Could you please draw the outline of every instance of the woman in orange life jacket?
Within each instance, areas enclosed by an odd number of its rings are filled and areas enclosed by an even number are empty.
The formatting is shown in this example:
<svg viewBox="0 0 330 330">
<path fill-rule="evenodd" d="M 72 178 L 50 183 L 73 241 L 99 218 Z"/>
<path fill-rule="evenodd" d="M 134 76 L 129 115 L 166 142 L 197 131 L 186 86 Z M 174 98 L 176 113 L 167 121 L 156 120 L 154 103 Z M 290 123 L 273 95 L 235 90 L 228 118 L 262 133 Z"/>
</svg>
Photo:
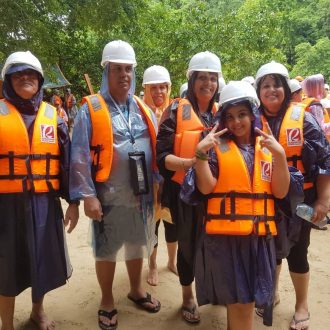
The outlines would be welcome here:
<svg viewBox="0 0 330 330">
<path fill-rule="evenodd" d="M 314 115 L 324 132 L 328 139 L 330 138 L 330 122 L 328 112 L 324 108 L 320 100 L 324 97 L 324 78 L 322 74 L 317 74 L 306 77 L 302 84 L 303 91 L 306 97 L 302 102 L 307 106 L 306 110 Z"/>
<path fill-rule="evenodd" d="M 144 97 L 144 102 L 152 109 L 156 116 L 159 125 L 164 110 L 170 105 L 171 81 L 169 73 L 165 67 L 157 65 L 153 65 L 145 70 L 143 77 Z M 165 236 L 168 254 L 168 261 L 167 266 L 169 270 L 176 274 L 177 274 L 176 260 L 177 246 L 177 235 L 175 226 L 172 222 L 169 209 L 161 206 L 161 193 L 163 184 L 163 180 L 160 176 L 160 180 L 158 183 L 154 183 L 155 199 L 155 214 L 156 226 L 155 233 L 158 240 L 158 231 L 161 220 L 164 220 Z M 156 263 L 158 242 L 157 242 L 149 259 L 149 268 L 147 278 L 148 285 L 158 285 L 158 278 L 157 261 Z"/>
<path fill-rule="evenodd" d="M 227 327 L 231 330 L 253 330 L 254 303 L 261 305 L 272 301 L 275 269 L 275 247 L 273 237 L 276 233 L 274 198 L 284 198 L 288 191 L 290 179 L 284 150 L 271 134 L 264 133 L 259 128 L 258 106 L 259 102 L 254 88 L 249 83 L 242 81 L 233 81 L 224 87 L 220 96 L 219 122 L 212 130 L 196 147 L 196 182 L 198 190 L 206 195 L 208 202 L 203 236 L 196 258 L 196 292 L 199 305 L 210 304 L 227 305 Z M 220 131 L 216 132 L 219 124 Z"/>
<path fill-rule="evenodd" d="M 63 121 L 57 116 L 55 108 L 42 101 L 43 96 L 42 85 L 44 80 L 42 67 L 39 61 L 30 51 L 12 53 L 5 62 L 2 73 L 4 79 L 3 90 L 4 99 L 0 101 L 0 229 L 0 316 L 3 330 L 14 330 L 13 324 L 15 301 L 15 297 L 28 287 L 32 288 L 32 311 L 29 318 L 41 329 L 55 329 L 55 322 L 48 318 L 44 310 L 43 301 L 46 293 L 65 284 L 72 271 L 67 255 L 65 239 L 63 235 L 63 224 L 70 224 L 68 233 L 74 229 L 78 220 L 78 205 L 69 199 L 69 155 L 70 143 L 68 131 Z M 65 198 L 70 205 L 64 218 L 59 197 Z"/>
<path fill-rule="evenodd" d="M 188 205 L 181 201 L 179 194 L 183 180 L 186 171 L 195 164 L 195 147 L 201 138 L 205 136 L 213 121 L 213 115 L 216 110 L 214 102 L 218 88 L 218 78 L 221 73 L 221 64 L 219 58 L 213 53 L 206 51 L 194 55 L 190 61 L 187 74 L 188 80 L 188 89 L 186 98 L 176 99 L 171 104 L 164 112 L 160 126 L 156 144 L 157 160 L 160 173 L 164 178 L 164 184 L 162 200 L 162 205 L 169 207 L 173 222 L 177 225 L 178 241 L 177 266 L 183 299 L 181 313 L 184 320 L 190 323 L 197 323 L 201 320 L 196 305 L 192 288 L 192 283 L 194 279 L 194 267 L 196 236 L 204 214 L 205 206 L 204 201 L 194 206 Z"/>
<path fill-rule="evenodd" d="M 304 202 L 314 207 L 313 222 L 321 221 L 328 213 L 330 202 L 330 146 L 321 128 L 313 115 L 304 110 L 305 105 L 297 103 L 290 104 L 291 93 L 288 83 L 289 75 L 287 69 L 281 64 L 273 61 L 260 67 L 256 75 L 256 90 L 261 103 L 260 109 L 263 122 L 267 121 L 275 137 L 285 149 L 288 165 L 298 168 L 304 174 Z M 309 274 L 309 265 L 307 256 L 310 239 L 311 224 L 294 215 L 296 210 L 286 210 L 286 215 L 282 214 L 282 218 L 278 225 L 278 234 L 275 240 L 277 261 L 276 282 L 274 304 L 279 303 L 278 282 L 282 259 L 287 258 L 291 278 L 294 286 L 296 297 L 295 312 L 290 324 L 290 329 L 307 329 L 309 325 L 308 294 Z"/>
</svg>

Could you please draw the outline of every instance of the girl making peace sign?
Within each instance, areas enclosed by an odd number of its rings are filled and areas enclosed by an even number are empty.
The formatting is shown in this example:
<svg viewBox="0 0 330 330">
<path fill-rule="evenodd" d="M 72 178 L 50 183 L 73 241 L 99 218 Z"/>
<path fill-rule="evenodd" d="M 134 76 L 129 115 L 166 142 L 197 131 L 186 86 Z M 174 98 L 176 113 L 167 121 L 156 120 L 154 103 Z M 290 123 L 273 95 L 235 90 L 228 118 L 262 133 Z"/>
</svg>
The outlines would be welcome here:
<svg viewBox="0 0 330 330">
<path fill-rule="evenodd" d="M 284 150 L 272 135 L 262 132 L 256 126 L 259 121 L 258 110 L 259 101 L 253 87 L 244 81 L 230 82 L 223 90 L 220 97 L 219 123 L 212 130 L 196 147 L 196 181 L 198 189 L 207 196 L 207 209 L 205 219 L 205 229 L 196 261 L 196 292 L 199 305 L 210 304 L 226 305 L 228 329 L 233 330 L 253 329 L 254 306 L 272 303 L 274 273 L 276 264 L 273 237 L 276 233 L 274 205 L 274 198 L 284 198 L 288 191 L 290 179 Z"/>
</svg>

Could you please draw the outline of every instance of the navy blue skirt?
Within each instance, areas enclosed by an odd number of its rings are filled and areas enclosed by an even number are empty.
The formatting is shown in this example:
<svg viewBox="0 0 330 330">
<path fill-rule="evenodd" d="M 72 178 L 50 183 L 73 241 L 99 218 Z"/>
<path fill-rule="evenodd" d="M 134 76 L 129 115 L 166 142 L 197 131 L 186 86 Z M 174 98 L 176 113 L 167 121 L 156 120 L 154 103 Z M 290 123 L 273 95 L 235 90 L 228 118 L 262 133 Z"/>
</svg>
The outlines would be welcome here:
<svg viewBox="0 0 330 330">
<path fill-rule="evenodd" d="M 72 271 L 71 267 L 65 253 L 65 242 L 63 228 L 63 213 L 61 207 L 60 200 L 53 195 L 44 193 L 42 194 L 26 194 L 16 193 L 14 194 L 0 194 L 0 295 L 9 296 L 11 297 L 16 296 L 28 287 L 32 287 L 32 302 L 38 302 L 43 295 L 49 291 L 65 284 Z"/>
<path fill-rule="evenodd" d="M 199 305 L 211 304 L 220 305 L 239 303 L 243 304 L 248 303 L 255 302 L 257 306 L 261 306 L 271 304 L 273 297 L 276 262 L 274 240 L 273 238 L 267 240 L 262 236 L 258 237 L 254 235 L 244 236 L 210 235 L 203 233 L 196 256 L 195 275 L 197 300 Z"/>
</svg>

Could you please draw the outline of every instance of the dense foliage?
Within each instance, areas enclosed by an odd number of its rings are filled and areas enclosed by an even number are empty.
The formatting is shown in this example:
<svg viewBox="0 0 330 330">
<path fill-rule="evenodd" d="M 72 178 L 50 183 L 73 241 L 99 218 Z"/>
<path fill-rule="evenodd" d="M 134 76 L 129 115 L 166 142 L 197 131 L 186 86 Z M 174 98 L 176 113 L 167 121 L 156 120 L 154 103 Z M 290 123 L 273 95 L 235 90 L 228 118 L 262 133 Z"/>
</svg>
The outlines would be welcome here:
<svg viewBox="0 0 330 330">
<path fill-rule="evenodd" d="M 82 74 L 88 73 L 96 90 L 98 90 L 101 76 L 100 62 L 103 47 L 109 40 L 122 39 L 131 43 L 136 51 L 138 64 L 137 69 L 137 92 L 141 89 L 143 71 L 149 66 L 155 64 L 163 65 L 169 69 L 173 82 L 173 94 L 177 93 L 180 85 L 185 81 L 185 74 L 189 60 L 197 51 L 209 50 L 220 55 L 225 81 L 239 79 L 247 75 L 254 75 L 260 65 L 273 59 L 287 65 L 292 77 L 299 74 L 304 76 L 320 72 L 330 81 L 330 0 L 152 0 L 22 0 L 18 1 L 2 0 L 0 6 L 0 63 L 12 52 L 18 50 L 30 50 L 41 59 L 43 64 L 58 63 L 67 78 L 73 85 L 73 90 L 80 95 L 88 93 Z"/>
</svg>

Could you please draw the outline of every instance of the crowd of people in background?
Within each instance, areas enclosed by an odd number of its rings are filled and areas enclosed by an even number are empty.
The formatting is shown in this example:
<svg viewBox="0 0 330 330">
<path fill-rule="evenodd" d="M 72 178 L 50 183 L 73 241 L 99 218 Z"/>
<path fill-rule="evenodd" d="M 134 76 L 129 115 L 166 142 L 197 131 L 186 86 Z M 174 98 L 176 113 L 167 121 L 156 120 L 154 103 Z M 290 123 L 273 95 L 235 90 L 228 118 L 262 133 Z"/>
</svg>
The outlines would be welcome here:
<svg viewBox="0 0 330 330">
<path fill-rule="evenodd" d="M 69 226 L 68 233 L 76 227 L 79 216 L 78 205 L 83 202 L 85 215 L 91 219 L 92 243 L 96 273 L 101 295 L 97 318 L 98 328 L 106 330 L 115 330 L 120 323 L 113 293 L 116 262 L 125 261 L 129 281 L 128 300 L 150 314 L 161 311 L 161 302 L 146 291 L 142 278 L 143 259 L 148 258 L 147 284 L 157 286 L 159 280 L 157 265 L 158 227 L 163 220 L 168 254 L 167 268 L 177 276 L 182 289 L 181 317 L 187 324 L 198 324 L 202 320 L 198 307 L 207 304 L 226 306 L 228 330 L 252 330 L 255 314 L 263 318 L 265 325 L 272 325 L 272 309 L 280 303 L 279 289 L 282 260 L 287 260 L 296 300 L 289 329 L 307 330 L 310 323 L 308 292 L 310 272 L 308 257 L 311 228 L 320 229 L 319 223 L 326 217 L 330 207 L 330 102 L 329 87 L 320 73 L 303 78 L 298 76 L 291 80 L 286 66 L 274 61 L 262 65 L 255 74 L 226 84 L 219 56 L 209 51 L 197 52 L 190 59 L 186 74 L 187 79 L 178 92 L 179 97 L 172 99 L 172 82 L 168 69 L 155 63 L 144 71 L 141 98 L 136 96 L 136 57 L 133 47 L 125 41 L 114 40 L 104 46 L 101 63 L 103 69 L 100 91 L 96 94 L 84 96 L 79 106 L 69 87 L 63 94 L 57 89 L 48 92 L 48 103 L 43 100 L 43 70 L 39 61 L 30 51 L 9 54 L 2 71 L 4 99 L 0 100 L 0 142 L 0 181 L 0 316 L 3 330 L 14 330 L 15 297 L 28 287 L 32 287 L 32 304 L 31 319 L 42 330 L 55 329 L 55 322 L 45 314 L 43 303 L 46 293 L 65 284 L 72 272 L 63 226 Z M 305 204 L 313 208 L 308 219 L 296 214 L 297 206 Z M 63 216 L 60 198 L 65 199 L 69 206 Z"/>
</svg>

